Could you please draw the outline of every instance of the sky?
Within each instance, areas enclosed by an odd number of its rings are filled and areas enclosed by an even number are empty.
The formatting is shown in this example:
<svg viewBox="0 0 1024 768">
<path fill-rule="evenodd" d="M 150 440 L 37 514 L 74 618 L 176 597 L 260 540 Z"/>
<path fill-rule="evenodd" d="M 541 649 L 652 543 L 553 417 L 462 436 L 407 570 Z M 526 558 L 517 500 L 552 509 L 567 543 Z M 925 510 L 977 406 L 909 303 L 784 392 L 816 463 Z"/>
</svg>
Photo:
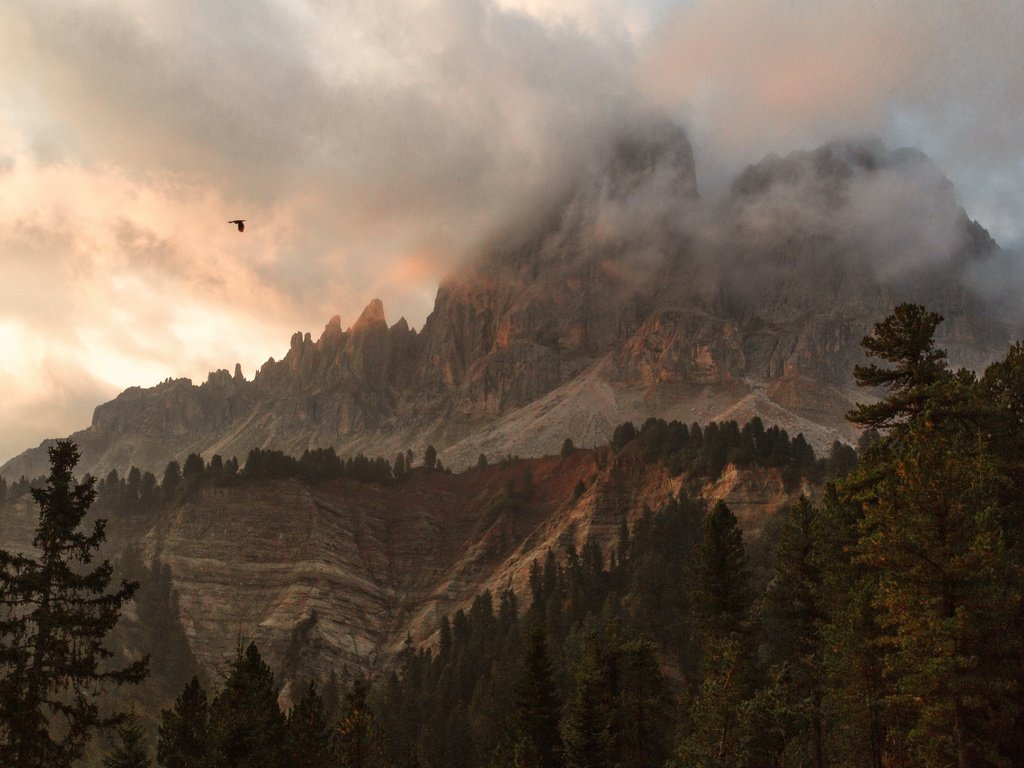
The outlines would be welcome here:
<svg viewBox="0 0 1024 768">
<path fill-rule="evenodd" d="M 199 383 L 209 371 L 240 363 L 247 378 L 269 357 L 283 355 L 294 330 L 318 333 L 334 313 L 348 326 L 372 298 L 381 297 L 390 323 L 402 316 L 419 328 L 431 309 L 438 282 L 509 222 L 561 190 L 617 130 L 647 116 L 666 116 L 685 128 L 694 146 L 701 194 L 713 198 L 746 164 L 839 138 L 877 137 L 890 146 L 922 149 L 954 184 L 961 204 L 1012 254 L 1024 251 L 1024 3 L 1011 0 L 518 0 L 4 0 L 0 16 L 0 462 L 48 437 L 62 436 L 89 425 L 93 408 L 125 388 L 185 376 Z M 242 235 L 226 221 L 247 219 Z"/>
</svg>

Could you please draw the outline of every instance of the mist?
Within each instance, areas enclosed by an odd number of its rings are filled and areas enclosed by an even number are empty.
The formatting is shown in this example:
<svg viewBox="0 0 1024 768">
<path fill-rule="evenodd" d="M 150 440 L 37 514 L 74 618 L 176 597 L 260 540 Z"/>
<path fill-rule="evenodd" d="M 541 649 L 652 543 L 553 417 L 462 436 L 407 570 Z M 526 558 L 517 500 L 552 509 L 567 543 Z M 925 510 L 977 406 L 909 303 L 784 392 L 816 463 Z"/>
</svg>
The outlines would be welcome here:
<svg viewBox="0 0 1024 768">
<path fill-rule="evenodd" d="M 0 294 L 0 333 L 11 351 L 0 365 L 6 400 L 0 408 L 0 456 L 87 425 L 91 399 L 175 375 L 203 379 L 207 371 L 241 362 L 247 376 L 269 356 L 279 356 L 293 330 L 316 330 L 335 312 L 351 323 L 371 298 L 381 297 L 392 323 L 401 315 L 419 327 L 430 310 L 438 282 L 503 238 L 527 231 L 552 210 L 573 203 L 575 222 L 602 252 L 630 242 L 620 262 L 642 283 L 687 241 L 710 273 L 730 268 L 731 226 L 765 236 L 775 218 L 797 217 L 808 227 L 823 226 L 883 279 L 901 279 L 928 265 L 956 259 L 958 230 L 946 213 L 961 206 L 1003 243 L 1024 240 L 1024 88 L 1024 68 L 1016 43 L 1024 34 L 1024 8 L 991 0 L 974 4 L 912 2 L 883 10 L 844 0 L 824 5 L 801 1 L 770 9 L 739 2 L 448 2 L 355 2 L 336 7 L 314 2 L 145 3 L 13 2 L 0 8 L 0 241 L 6 275 Z M 930 161 L 856 176 L 845 183 L 840 219 L 803 185 L 776 185 L 770 194 L 736 204 L 731 185 L 748 165 L 850 136 L 923 149 Z M 616 141 L 664 131 L 665 124 L 683 129 L 693 145 L 697 198 L 677 187 L 679 166 L 660 166 L 632 187 L 603 174 Z M 1008 249 L 971 274 L 978 288 L 1013 305 L 1012 285 L 1021 285 L 1019 249 Z M 246 217 L 244 236 L 225 222 Z M 49 414 L 33 427 L 32 411 Z"/>
</svg>

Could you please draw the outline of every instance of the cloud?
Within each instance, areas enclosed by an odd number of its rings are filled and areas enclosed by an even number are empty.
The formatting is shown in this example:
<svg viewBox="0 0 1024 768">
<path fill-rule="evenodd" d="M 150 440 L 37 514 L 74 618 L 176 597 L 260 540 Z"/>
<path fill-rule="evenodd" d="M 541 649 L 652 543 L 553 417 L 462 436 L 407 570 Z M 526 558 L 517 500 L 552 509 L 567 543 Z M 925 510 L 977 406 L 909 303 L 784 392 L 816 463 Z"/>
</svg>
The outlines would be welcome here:
<svg viewBox="0 0 1024 768">
<path fill-rule="evenodd" d="M 28 392 L 41 375 L 37 355 L 67 362 L 68 377 L 87 369 L 103 391 L 243 362 L 246 371 L 282 349 L 294 329 L 317 329 L 335 312 L 353 320 L 369 299 L 381 296 L 392 321 L 402 314 L 419 326 L 431 308 L 436 282 L 487 243 L 528 226 L 594 173 L 612 139 L 665 113 L 681 121 L 696 142 L 699 184 L 710 212 L 736 172 L 765 153 L 815 146 L 833 135 L 879 134 L 889 146 L 919 144 L 953 180 L 969 212 L 1007 240 L 1023 237 L 1024 156 L 1021 40 L 1023 5 L 986 0 L 968 4 L 919 0 L 872 8 L 850 0 L 775 4 L 712 0 L 348 0 L 230 0 L 219 4 L 136 0 L 45 2 L 14 0 L 0 4 L 0 247 L 6 259 L 0 319 L 37 349 L 22 362 L 6 362 L 4 389 Z M 675 209 L 659 178 L 623 197 L 605 195 L 584 224 L 597 239 L 655 231 Z M 897 179 L 849 203 L 865 219 L 877 213 L 876 199 L 900 196 Z M 648 272 L 675 240 L 648 238 L 631 267 Z M 863 248 L 903 248 L 893 227 L 889 240 Z M 249 220 L 242 236 L 225 223 L 237 217 Z M 46 375 L 62 380 L 55 361 Z M 41 424 L 26 443 L 46 435 Z"/>
<path fill-rule="evenodd" d="M 999 239 L 1012 240 L 1024 233 L 1024 136 L 1018 128 L 1024 121 L 1024 57 L 1019 56 L 1019 42 L 1024 34 L 1024 5 L 993 0 L 965 3 L 954 0 L 909 0 L 895 4 L 868 4 L 851 0 L 751 3 L 740 0 L 697 0 L 677 6 L 644 49 L 637 66 L 637 84 L 656 103 L 682 117 L 692 132 L 707 177 L 723 187 L 736 171 L 770 152 L 782 153 L 813 146 L 831 138 L 881 136 L 890 146 L 911 145 L 925 151 L 954 182 L 970 215 L 991 227 Z"/>
</svg>

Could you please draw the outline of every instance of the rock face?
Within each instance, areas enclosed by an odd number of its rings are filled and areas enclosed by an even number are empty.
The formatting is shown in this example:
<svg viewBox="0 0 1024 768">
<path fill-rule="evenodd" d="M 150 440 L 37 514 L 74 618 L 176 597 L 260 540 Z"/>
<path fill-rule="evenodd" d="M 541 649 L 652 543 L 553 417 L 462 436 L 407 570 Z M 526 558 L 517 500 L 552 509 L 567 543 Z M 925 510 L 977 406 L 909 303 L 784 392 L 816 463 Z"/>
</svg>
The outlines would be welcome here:
<svg viewBox="0 0 1024 768">
<path fill-rule="evenodd" d="M 294 480 L 252 482 L 225 488 L 204 486 L 197 497 L 161 511 L 156 518 L 111 518 L 104 556 L 114 558 L 127 544 L 135 544 L 146 561 L 156 555 L 170 567 L 183 625 L 195 658 L 212 679 L 234 652 L 239 636 L 254 639 L 273 668 L 279 684 L 329 678 L 330 670 L 386 668 L 410 632 L 417 643 L 428 641 L 437 630 L 440 616 L 467 607 L 485 589 L 495 594 L 511 585 L 523 605 L 529 601 L 528 575 L 531 562 L 575 544 L 578 550 L 592 536 L 608 554 L 616 542 L 622 520 L 634 522 L 646 506 L 656 510 L 681 489 L 685 477 L 671 477 L 661 465 L 644 463 L 638 441 L 614 456 L 608 448 L 576 451 L 569 456 L 508 462 L 451 474 L 417 469 L 404 481 L 385 488 L 344 479 L 306 485 Z M 786 491 L 776 470 L 728 470 L 704 492 L 710 503 L 725 498 L 749 533 L 756 532 L 762 521 L 808 488 Z M 0 509 L 0 546 L 13 551 L 28 551 L 38 511 L 26 495 Z M 577 498 L 574 488 L 581 481 L 587 490 Z"/>
<path fill-rule="evenodd" d="M 403 319 L 389 327 L 380 301 L 374 299 L 347 331 L 335 315 L 317 338 L 296 332 L 283 359 L 267 361 L 251 381 L 219 370 L 199 387 L 182 378 L 147 389 L 132 388 L 97 409 L 91 427 L 72 436 L 83 449 L 83 468 L 98 474 L 135 465 L 159 474 L 170 459 L 182 461 L 189 452 L 243 459 L 252 447 L 277 448 L 296 455 L 308 448 L 333 446 L 342 454 L 386 455 L 434 444 L 448 467 L 470 466 L 482 451 L 492 456 L 553 454 L 567 435 L 579 445 L 602 444 L 615 424 L 652 415 L 696 421 L 758 416 L 805 436 L 817 448 L 855 436 L 842 417 L 858 397 L 851 380 L 861 338 L 901 300 L 923 303 L 946 316 L 939 337 L 954 364 L 978 368 L 1005 351 L 1009 336 L 970 287 L 970 276 L 999 249 L 983 229 L 965 216 L 949 183 L 920 152 L 887 150 L 879 144 L 833 144 L 781 158 L 773 156 L 741 173 L 724 201 L 710 205 L 698 197 L 692 149 L 680 129 L 662 125 L 612 144 L 605 162 L 540 219 L 508 229 L 471 264 L 441 284 L 433 311 L 418 334 Z M 30 450 L 0 468 L 9 479 L 45 471 L 45 450 Z"/>
</svg>

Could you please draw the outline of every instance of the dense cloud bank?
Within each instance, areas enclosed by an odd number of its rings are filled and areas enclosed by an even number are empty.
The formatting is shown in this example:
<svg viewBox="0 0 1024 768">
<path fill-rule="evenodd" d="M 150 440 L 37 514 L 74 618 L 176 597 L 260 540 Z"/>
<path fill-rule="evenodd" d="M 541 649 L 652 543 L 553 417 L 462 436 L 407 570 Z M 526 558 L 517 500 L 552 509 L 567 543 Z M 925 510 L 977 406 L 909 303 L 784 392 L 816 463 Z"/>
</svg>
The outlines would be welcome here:
<svg viewBox="0 0 1024 768">
<path fill-rule="evenodd" d="M 851 1 L 755 6 L 735 0 L 678 4 L 630 1 L 547 3 L 542 0 L 317 3 L 40 3 L 14 0 L 0 8 L 0 244 L 7 278 L 0 289 L 0 338 L 4 343 L 1 455 L 86 424 L 91 404 L 130 384 L 150 384 L 170 374 L 195 377 L 240 359 L 248 372 L 273 353 L 295 328 L 315 328 L 336 311 L 350 318 L 374 295 L 418 326 L 429 311 L 438 279 L 496 240 L 527 229 L 570 200 L 578 224 L 603 249 L 630 240 L 628 266 L 642 278 L 685 241 L 713 274 L 724 253 L 742 249 L 732 224 L 753 240 L 768 236 L 779 220 L 826 228 L 888 280 L 955 257 L 962 229 L 945 213 L 962 205 L 1002 242 L 1022 240 L 1024 65 L 1016 45 L 1024 31 L 1024 5 L 913 1 L 875 10 Z M 767 195 L 736 192 L 781 159 L 742 169 L 775 151 L 802 174 L 815 155 L 788 155 L 835 137 L 879 135 L 888 147 L 918 145 L 933 161 L 876 147 L 882 167 L 841 180 L 842 214 L 810 183 L 775 182 Z M 674 186 L 678 169 L 662 168 L 631 189 L 605 172 L 622 141 L 660 139 L 682 124 L 694 145 L 700 201 Z M 1011 249 L 990 260 L 971 278 L 992 295 L 1011 300 L 1021 283 L 1018 256 Z M 243 237 L 225 224 L 236 216 L 249 219 Z"/>
</svg>

